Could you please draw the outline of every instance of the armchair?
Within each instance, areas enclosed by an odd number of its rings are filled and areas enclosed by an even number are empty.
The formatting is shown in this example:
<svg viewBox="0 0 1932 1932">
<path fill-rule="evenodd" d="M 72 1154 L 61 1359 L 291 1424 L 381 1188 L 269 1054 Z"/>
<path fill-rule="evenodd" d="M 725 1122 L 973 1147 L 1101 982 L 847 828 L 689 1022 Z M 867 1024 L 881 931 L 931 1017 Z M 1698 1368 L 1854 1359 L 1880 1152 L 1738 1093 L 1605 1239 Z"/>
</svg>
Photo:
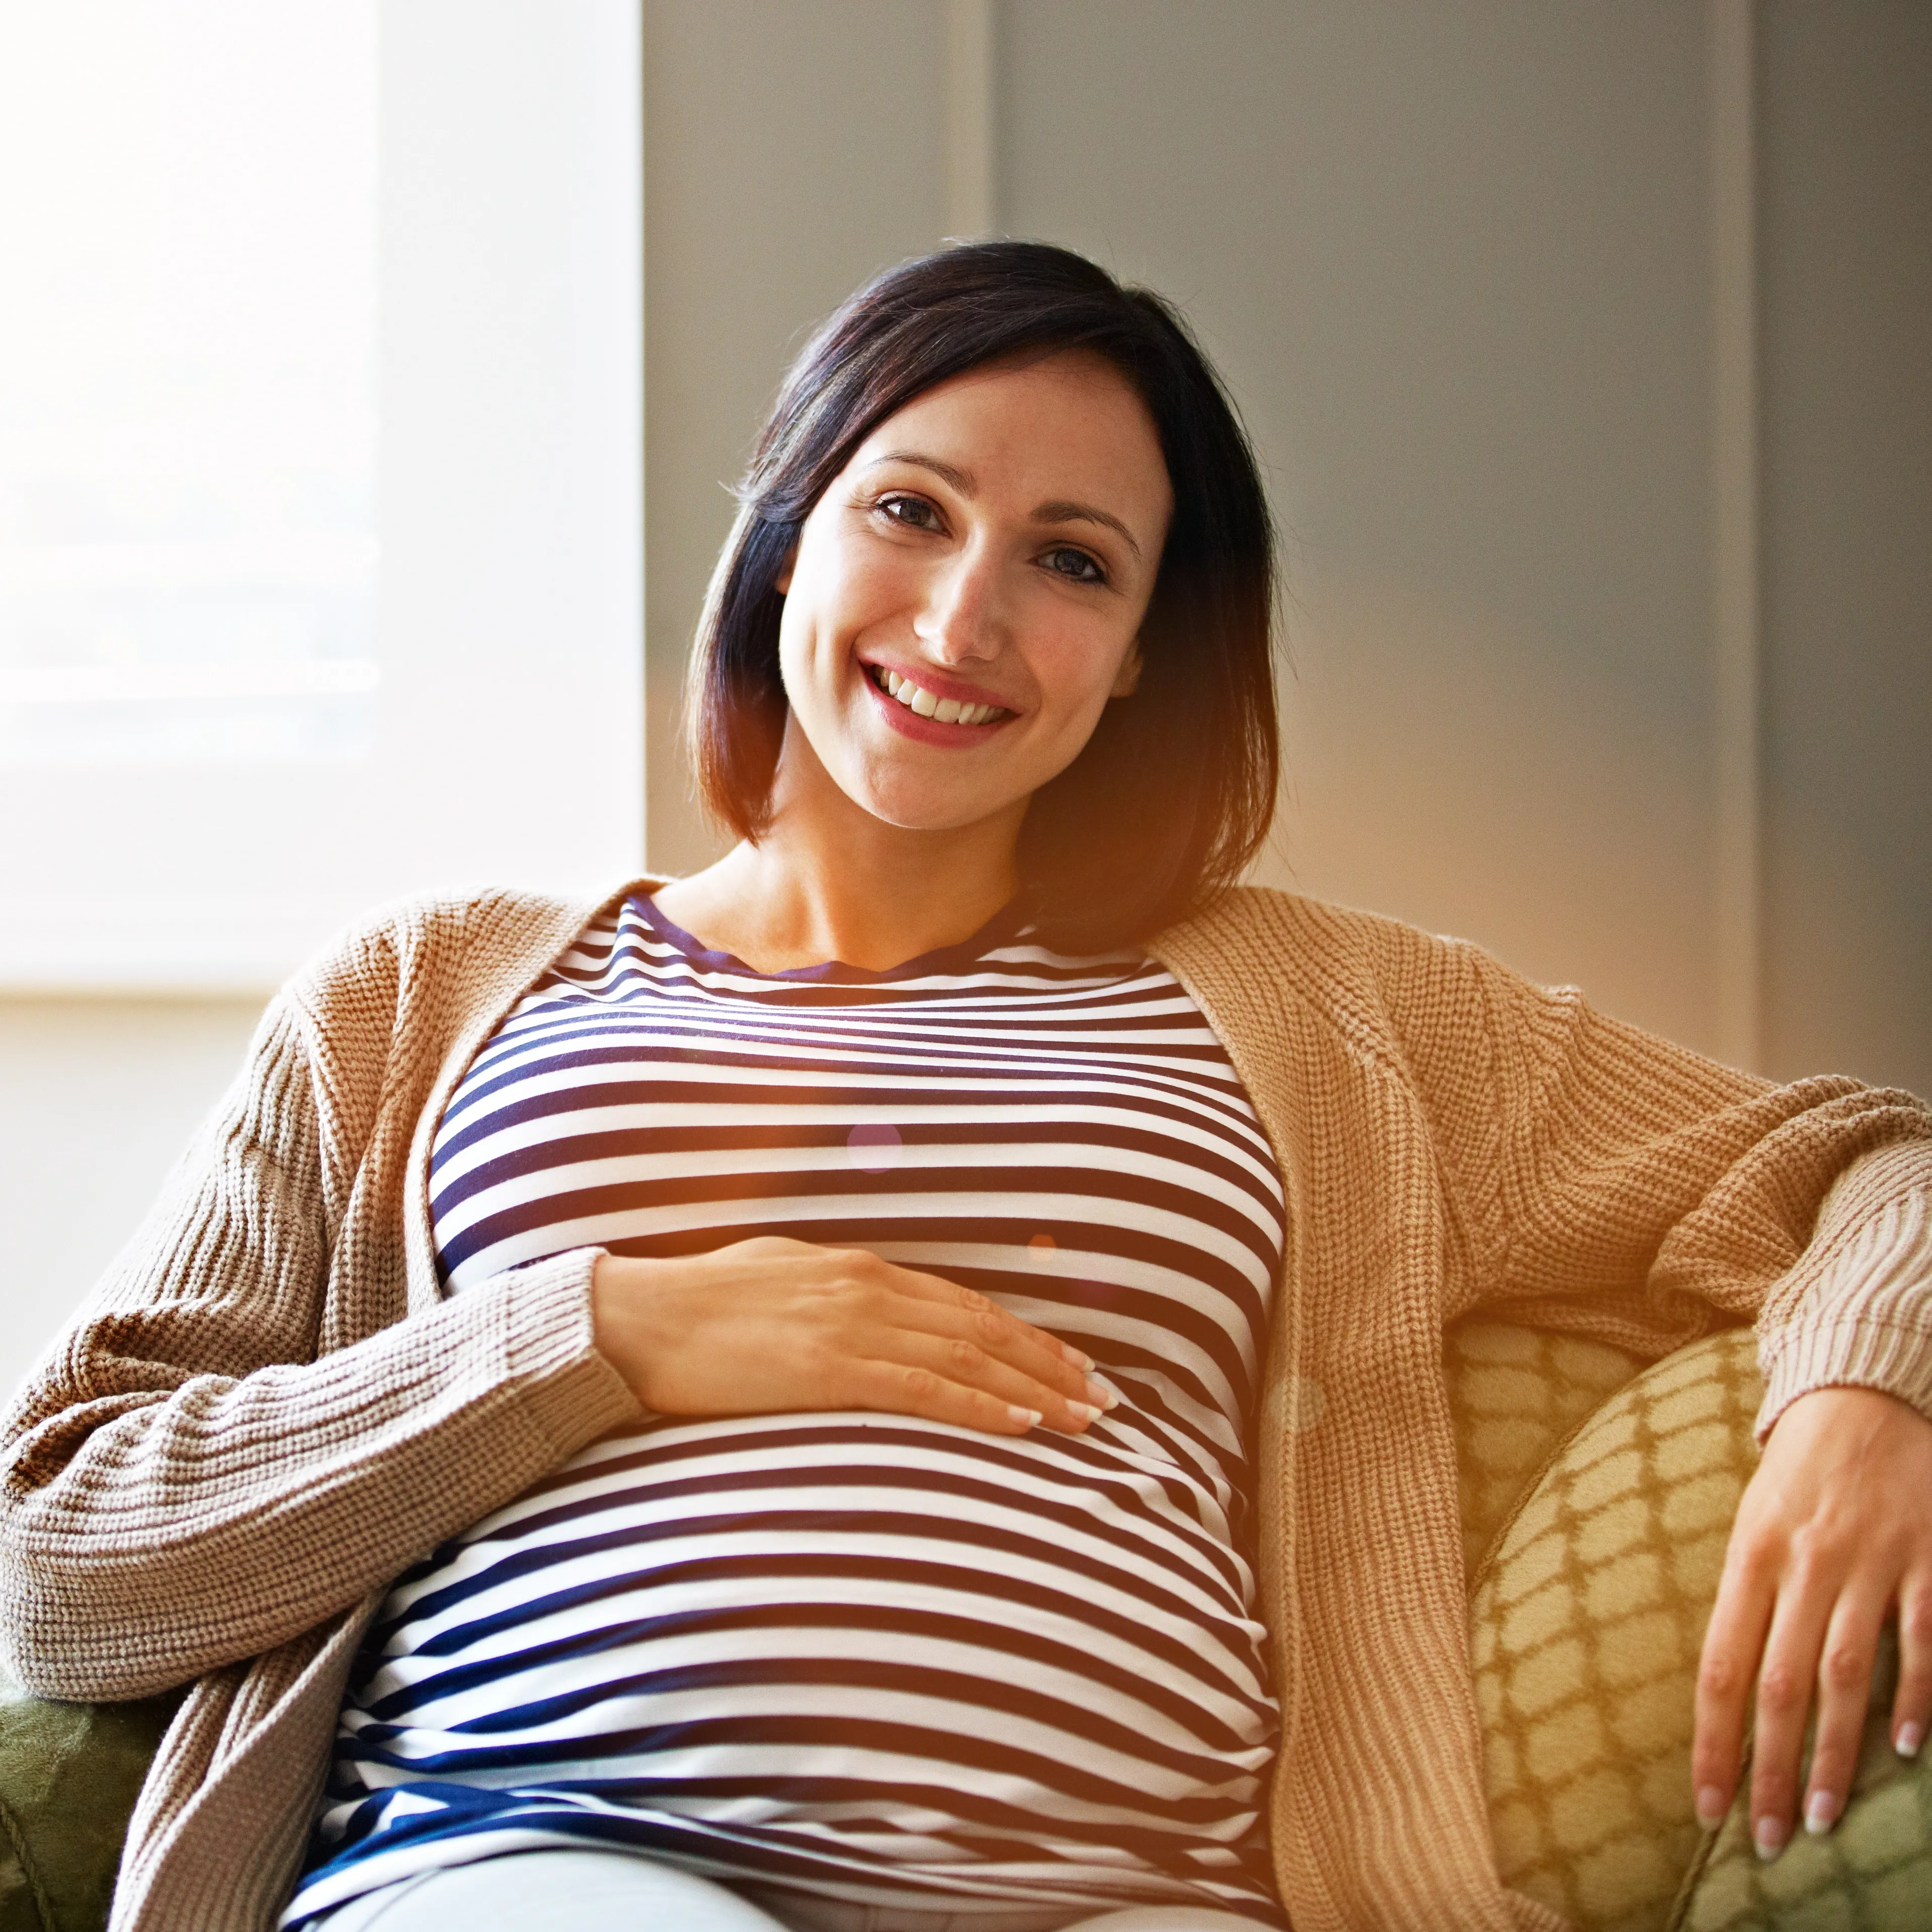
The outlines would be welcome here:
<svg viewBox="0 0 1932 1932">
<path fill-rule="evenodd" d="M 1647 1369 L 1620 1349 L 1502 1324 L 1466 1323 L 1449 1336 L 1444 1362 L 1457 1440 L 1474 1666 L 1492 1826 L 1504 1881 L 1595 1932 L 1932 1932 L 1932 1762 L 1901 1763 L 1886 1736 L 1896 1652 L 1882 1664 L 1851 1804 L 1829 1837 L 1796 1839 L 1774 1864 L 1756 1860 L 1741 1799 L 1714 1834 L 1700 1832 L 1691 1809 L 1689 1766 L 1694 1675 L 1730 1522 L 1756 1456 L 1750 1426 L 1761 1393 L 1750 1330 L 1714 1335 Z M 179 1701 L 179 1694 L 120 1706 L 54 1703 L 0 1684 L 0 1932 L 101 1932 L 122 1842 L 146 1768 Z"/>
</svg>

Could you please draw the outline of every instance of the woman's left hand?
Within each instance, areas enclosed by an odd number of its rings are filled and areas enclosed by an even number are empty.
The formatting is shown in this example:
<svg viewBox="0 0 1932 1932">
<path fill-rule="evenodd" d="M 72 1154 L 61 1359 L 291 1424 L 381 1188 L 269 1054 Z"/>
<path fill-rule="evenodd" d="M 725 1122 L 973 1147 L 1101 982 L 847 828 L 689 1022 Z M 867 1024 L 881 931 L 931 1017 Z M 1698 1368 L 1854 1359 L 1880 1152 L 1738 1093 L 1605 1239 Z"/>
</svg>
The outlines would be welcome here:
<svg viewBox="0 0 1932 1932">
<path fill-rule="evenodd" d="M 1760 1856 L 1774 1857 L 1793 1830 L 1807 1716 L 1816 1687 L 1818 1718 L 1802 1814 L 1808 1832 L 1827 1831 L 1844 1810 L 1858 1757 L 1880 1632 L 1889 1615 L 1900 1618 L 1900 1670 L 1890 1732 L 1902 1755 L 1914 1755 L 1932 1718 L 1932 1425 L 1904 1402 L 1870 1389 L 1832 1387 L 1795 1400 L 1776 1421 L 1739 1507 L 1703 1648 L 1697 1684 L 1693 1775 L 1698 1816 L 1708 1828 L 1726 1813 L 1736 1788 L 1748 1703 L 1754 1687 L 1756 1708 L 1750 1811 Z"/>
</svg>

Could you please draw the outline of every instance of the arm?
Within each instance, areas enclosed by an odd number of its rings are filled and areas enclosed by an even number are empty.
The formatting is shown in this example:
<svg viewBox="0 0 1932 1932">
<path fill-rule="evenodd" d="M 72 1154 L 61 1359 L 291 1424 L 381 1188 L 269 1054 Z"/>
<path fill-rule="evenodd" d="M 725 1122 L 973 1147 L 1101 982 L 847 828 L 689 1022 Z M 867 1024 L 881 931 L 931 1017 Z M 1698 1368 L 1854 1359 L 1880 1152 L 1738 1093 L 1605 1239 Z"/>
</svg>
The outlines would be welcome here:
<svg viewBox="0 0 1932 1932">
<path fill-rule="evenodd" d="M 1923 1146 L 1900 1146 L 1868 1154 L 1846 1172 L 1826 1198 L 1801 1267 L 1778 1287 L 1760 1323 L 1767 1388 L 1759 1424 L 1764 1456 L 1741 1503 L 1700 1664 L 1693 1775 L 1700 1818 L 1714 1824 L 1732 1802 L 1748 1706 L 1755 1695 L 1756 1720 L 1750 1814 L 1760 1855 L 1772 1857 L 1790 1837 L 1796 1812 L 1812 1833 L 1828 1830 L 1843 1812 L 1856 1769 L 1880 1632 L 1889 1617 L 1898 1618 L 1901 1667 L 1891 1715 L 1891 1732 L 1900 1755 L 1916 1756 L 1932 1716 L 1932 1168 Z M 1804 1727 L 1816 1690 L 1817 1716 L 1811 1762 L 1800 1778 Z"/>
<path fill-rule="evenodd" d="M 1798 1796 L 1804 1726 L 1816 1688 L 1820 1724 L 1803 1811 L 1810 1829 L 1826 1829 L 1842 1810 L 1856 1759 L 1880 1628 L 1889 1613 L 1900 1615 L 1903 1660 L 1893 1735 L 1922 1738 L 1932 1702 L 1932 1116 L 1911 1096 L 1826 1079 L 1780 1088 L 1715 1066 L 1593 1012 L 1573 994 L 1529 986 L 1472 949 L 1450 949 L 1488 1019 L 1481 1079 L 1425 1032 L 1417 1057 L 1441 1145 L 1450 1150 L 1455 1212 L 1469 1256 L 1472 1292 L 1510 1299 L 1520 1318 L 1586 1328 L 1654 1352 L 1691 1336 L 1717 1316 L 1756 1317 L 1768 1389 L 1758 1424 L 1766 1454 L 1739 1510 L 1700 1670 L 1694 1772 L 1700 1815 L 1721 1817 L 1734 1793 L 1748 1704 L 1757 1704 L 1751 1813 L 1768 1856 L 1788 1838 Z"/>
<path fill-rule="evenodd" d="M 70 1698 L 135 1697 L 273 1647 L 344 1609 L 452 1532 L 507 1500 L 588 1441 L 638 1412 L 628 1390 L 594 1348 L 589 1296 L 594 1252 L 582 1250 L 488 1283 L 406 1321 L 401 1252 L 340 1256 L 311 1059 L 295 1013 L 279 1001 L 264 1018 L 243 1076 L 176 1172 L 144 1227 L 73 1326 L 36 1367 L 0 1427 L 0 1646 L 23 1683 L 45 1694 Z M 344 1276 L 340 1293 L 374 1298 L 371 1336 L 318 1357 L 332 1268 Z"/>
</svg>

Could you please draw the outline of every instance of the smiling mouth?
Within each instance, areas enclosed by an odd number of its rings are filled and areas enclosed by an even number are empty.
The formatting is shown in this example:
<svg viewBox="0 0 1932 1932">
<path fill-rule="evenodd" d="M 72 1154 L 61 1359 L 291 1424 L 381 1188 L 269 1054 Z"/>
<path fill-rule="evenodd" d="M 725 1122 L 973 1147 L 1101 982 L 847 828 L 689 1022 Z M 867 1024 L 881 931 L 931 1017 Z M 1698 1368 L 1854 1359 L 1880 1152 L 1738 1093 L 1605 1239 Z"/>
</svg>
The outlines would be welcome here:
<svg viewBox="0 0 1932 1932">
<path fill-rule="evenodd" d="M 940 698 L 914 682 L 883 667 L 874 665 L 866 667 L 872 682 L 890 697 L 916 715 L 938 722 L 972 726 L 986 726 L 1016 715 L 1007 709 L 988 704 L 962 704 L 950 699 Z"/>
</svg>

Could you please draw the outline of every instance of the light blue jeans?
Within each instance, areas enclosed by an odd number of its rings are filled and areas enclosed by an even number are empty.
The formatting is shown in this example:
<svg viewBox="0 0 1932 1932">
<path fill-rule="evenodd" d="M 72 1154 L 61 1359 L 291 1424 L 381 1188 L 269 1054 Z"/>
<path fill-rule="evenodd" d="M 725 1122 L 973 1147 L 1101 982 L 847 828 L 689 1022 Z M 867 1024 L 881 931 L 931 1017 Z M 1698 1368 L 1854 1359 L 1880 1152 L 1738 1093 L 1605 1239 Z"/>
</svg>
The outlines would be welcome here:
<svg viewBox="0 0 1932 1932">
<path fill-rule="evenodd" d="M 982 1910 L 912 1910 L 847 1904 L 802 1893 L 759 1892 L 758 1901 L 724 1886 L 634 1854 L 590 1848 L 562 1848 L 505 1854 L 402 1880 L 346 1904 L 321 1922 L 317 1932 L 1267 1932 L 1256 1922 L 1212 1909 L 1146 1905 L 1096 1914 L 1047 1907 Z"/>
</svg>

